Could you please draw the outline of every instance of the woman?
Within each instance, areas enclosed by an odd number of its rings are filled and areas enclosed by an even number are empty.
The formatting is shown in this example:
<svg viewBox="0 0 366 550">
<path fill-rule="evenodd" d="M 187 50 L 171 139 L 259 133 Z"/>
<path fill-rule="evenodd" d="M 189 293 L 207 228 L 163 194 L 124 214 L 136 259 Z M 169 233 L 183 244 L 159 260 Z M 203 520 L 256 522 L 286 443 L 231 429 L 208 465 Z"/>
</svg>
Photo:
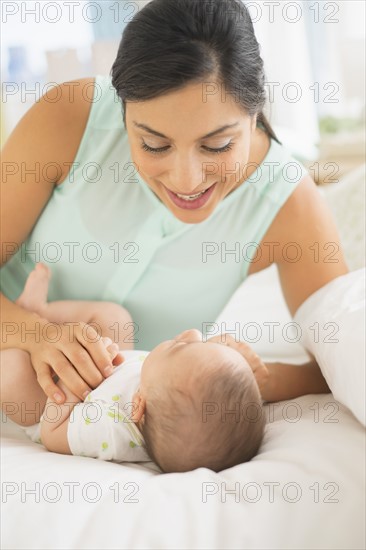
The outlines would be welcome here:
<svg viewBox="0 0 366 550">
<path fill-rule="evenodd" d="M 43 390 L 50 397 L 58 390 L 51 375 L 55 373 L 75 393 L 98 385 L 103 378 L 101 372 L 107 357 L 102 341 L 92 342 L 80 322 L 75 328 L 77 338 L 70 338 L 70 326 L 64 323 L 56 328 L 57 337 L 47 333 L 48 320 L 31 314 L 15 302 L 36 262 L 53 264 L 49 300 L 78 299 L 111 302 L 111 325 L 103 336 L 115 338 L 116 303 L 124 306 L 132 316 L 135 348 L 150 350 L 161 341 L 191 327 L 202 330 L 214 320 L 245 278 L 276 263 L 286 301 L 292 316 L 307 297 L 333 279 L 348 272 L 334 221 L 309 174 L 281 145 L 262 111 L 265 103 L 263 64 L 247 8 L 240 1 L 153 0 L 138 13 L 125 29 L 111 75 L 64 83 L 35 104 L 17 125 L 4 148 L 2 219 L 2 304 L 4 331 L 1 345 L 3 369 L 11 369 L 10 348 L 22 348 Z"/>
</svg>

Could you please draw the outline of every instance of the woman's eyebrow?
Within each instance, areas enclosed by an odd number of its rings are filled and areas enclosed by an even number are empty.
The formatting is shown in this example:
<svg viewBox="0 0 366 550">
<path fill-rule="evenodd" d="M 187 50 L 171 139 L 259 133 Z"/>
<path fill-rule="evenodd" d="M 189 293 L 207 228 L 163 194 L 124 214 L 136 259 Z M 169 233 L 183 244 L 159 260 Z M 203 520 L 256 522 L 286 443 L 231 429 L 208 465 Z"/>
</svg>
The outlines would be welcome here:
<svg viewBox="0 0 366 550">
<path fill-rule="evenodd" d="M 144 124 L 138 123 L 134 120 L 133 123 L 136 127 L 146 131 L 156 136 L 173 141 L 172 139 L 157 131 L 152 129 L 148 126 Z M 223 132 L 227 130 L 228 129 L 235 127 L 239 125 L 239 121 L 237 121 L 237 122 L 230 125 L 226 125 L 219 128 L 218 129 L 211 132 L 200 138 L 197 139 L 199 140 L 206 139 Z"/>
</svg>

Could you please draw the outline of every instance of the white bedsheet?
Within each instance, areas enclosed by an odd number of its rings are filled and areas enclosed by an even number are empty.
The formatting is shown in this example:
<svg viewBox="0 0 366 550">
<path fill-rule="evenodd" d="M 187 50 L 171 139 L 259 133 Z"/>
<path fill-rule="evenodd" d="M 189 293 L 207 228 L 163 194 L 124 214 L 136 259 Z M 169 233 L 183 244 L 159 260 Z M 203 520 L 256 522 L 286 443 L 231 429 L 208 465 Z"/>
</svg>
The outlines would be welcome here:
<svg viewBox="0 0 366 550">
<path fill-rule="evenodd" d="M 20 428 L 9 421 L 3 424 L 1 444 L 2 488 L 2 549 L 232 549 L 365 549 L 365 429 L 349 410 L 333 398 L 332 394 L 304 396 L 295 400 L 266 405 L 267 423 L 265 437 L 259 453 L 252 461 L 218 473 L 205 469 L 199 469 L 189 473 L 160 475 L 152 463 L 144 466 L 107 463 L 93 459 L 55 454 L 28 440 Z M 272 267 L 250 278 L 238 291 L 218 319 L 220 333 L 239 327 L 240 333 L 265 360 L 274 359 L 301 363 L 309 357 L 298 342 L 290 343 L 291 331 L 286 334 L 291 318 L 281 294 L 276 267 Z M 274 342 L 269 335 L 269 322 L 274 322 Z M 345 364 L 344 369 L 351 369 L 353 365 Z M 258 341 L 254 342 L 256 328 Z"/>
</svg>

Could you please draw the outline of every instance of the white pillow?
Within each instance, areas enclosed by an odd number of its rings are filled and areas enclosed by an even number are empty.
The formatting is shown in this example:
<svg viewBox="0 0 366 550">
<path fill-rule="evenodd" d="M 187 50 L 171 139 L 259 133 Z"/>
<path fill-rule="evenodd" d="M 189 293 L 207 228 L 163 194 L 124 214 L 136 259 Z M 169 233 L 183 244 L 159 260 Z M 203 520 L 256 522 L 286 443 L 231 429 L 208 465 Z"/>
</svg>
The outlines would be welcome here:
<svg viewBox="0 0 366 550">
<path fill-rule="evenodd" d="M 293 320 L 300 325 L 302 332 L 300 343 L 315 356 L 324 377 L 336 400 L 344 404 L 365 427 L 366 423 L 365 408 L 365 266 L 357 270 L 338 277 L 327 284 L 311 295 L 298 309 Z"/>
</svg>

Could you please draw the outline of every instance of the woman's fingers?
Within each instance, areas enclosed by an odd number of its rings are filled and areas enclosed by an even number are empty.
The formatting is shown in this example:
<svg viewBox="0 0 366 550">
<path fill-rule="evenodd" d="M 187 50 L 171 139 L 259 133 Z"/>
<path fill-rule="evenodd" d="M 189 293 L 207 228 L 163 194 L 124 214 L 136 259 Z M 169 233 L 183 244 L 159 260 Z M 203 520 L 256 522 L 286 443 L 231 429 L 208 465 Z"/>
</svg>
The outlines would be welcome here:
<svg viewBox="0 0 366 550">
<path fill-rule="evenodd" d="M 237 343 L 238 345 L 237 349 L 247 361 L 254 375 L 258 385 L 261 390 L 268 381 L 269 377 L 269 372 L 267 367 L 263 361 L 252 349 L 249 345 L 242 341 Z"/>
<path fill-rule="evenodd" d="M 105 345 L 102 338 L 91 325 L 86 325 L 80 330 L 76 334 L 79 343 L 85 347 L 91 358 L 93 363 L 96 365 L 102 377 L 106 377 L 113 373 L 113 366 Z M 93 379 L 90 384 L 95 388 L 104 379 L 97 375 L 97 385 Z M 88 372 L 92 373 L 94 371 L 89 368 Z"/>
<path fill-rule="evenodd" d="M 238 342 L 235 344 L 237 344 L 236 348 L 245 358 L 249 363 L 253 371 L 261 367 L 262 365 L 262 361 L 261 359 L 254 351 L 249 345 L 244 342 Z"/>
<path fill-rule="evenodd" d="M 269 376 L 268 369 L 265 364 L 260 357 L 251 347 L 251 346 L 244 341 L 237 341 L 229 334 L 224 333 L 209 339 L 210 342 L 214 342 L 221 343 L 230 347 L 231 347 L 237 351 L 245 358 L 251 369 L 258 383 L 262 385 L 266 382 Z"/>
<path fill-rule="evenodd" d="M 113 372 L 113 367 L 110 355 L 106 348 L 102 337 L 100 337 L 93 327 L 86 324 L 80 323 L 75 332 L 75 337 L 71 343 L 66 341 L 63 352 L 69 361 L 75 368 L 74 378 L 75 382 L 78 380 L 78 387 L 69 387 L 66 378 L 60 377 L 77 396 L 81 397 L 80 392 L 82 381 L 84 382 L 84 392 L 87 391 L 85 383 L 89 385 L 92 389 L 96 388 L 103 380 Z M 75 378 L 75 373 L 80 375 Z"/>
<path fill-rule="evenodd" d="M 65 395 L 59 387 L 54 381 L 55 374 L 64 381 L 65 385 L 71 389 L 79 398 L 84 399 L 86 393 L 90 393 L 91 389 L 87 383 L 78 373 L 64 355 L 63 358 L 53 361 L 53 368 L 44 363 L 40 364 L 36 369 L 37 379 L 40 385 L 47 396 L 58 403 L 63 403 L 65 399 Z M 118 345 L 113 343 L 111 339 L 104 336 L 101 340 L 108 356 L 108 361 L 116 361 L 116 366 L 122 363 L 124 359 L 119 350 Z M 81 356 L 85 364 L 85 368 L 89 368 L 92 360 L 86 350 L 79 350 L 79 365 Z M 95 387 L 104 379 L 97 370 L 97 375 L 98 379 Z"/>
<path fill-rule="evenodd" d="M 63 354 L 59 353 L 55 359 L 52 362 L 53 369 L 57 375 L 66 386 L 76 395 L 81 399 L 84 400 L 87 394 L 93 389 L 89 385 L 83 378 L 70 362 Z"/>
<path fill-rule="evenodd" d="M 48 397 L 60 403 L 64 403 L 66 397 L 56 384 L 57 378 L 63 382 L 68 389 L 82 400 L 86 399 L 85 395 L 98 386 L 108 375 L 113 373 L 113 365 L 118 365 L 124 360 L 118 349 L 109 338 L 103 340 L 92 326 L 83 322 L 73 323 L 73 334 L 70 336 L 70 326 L 53 324 L 54 333 L 47 333 L 48 337 L 38 342 L 32 342 L 27 350 L 30 354 L 33 367 L 36 373 L 40 386 Z"/>
<path fill-rule="evenodd" d="M 34 367 L 36 372 L 37 380 L 42 389 L 47 396 L 51 399 L 60 404 L 64 402 L 65 398 L 64 394 L 53 380 L 52 375 L 54 372 L 52 368 L 48 365 L 44 363 L 42 363 L 36 367 Z"/>
<path fill-rule="evenodd" d="M 97 387 L 104 379 L 104 378 L 97 367 L 90 353 L 90 349 L 85 349 L 80 343 L 76 342 L 63 351 L 68 360 L 68 363 L 75 367 L 73 370 L 75 371 L 74 378 L 76 380 L 75 376 L 86 383 L 93 389 Z M 67 380 L 56 371 L 60 377 L 73 392 L 80 396 L 79 391 L 77 387 L 70 387 L 67 382 Z M 103 360 L 107 364 L 111 363 L 106 350 L 104 350 L 104 354 L 109 358 Z"/>
</svg>

